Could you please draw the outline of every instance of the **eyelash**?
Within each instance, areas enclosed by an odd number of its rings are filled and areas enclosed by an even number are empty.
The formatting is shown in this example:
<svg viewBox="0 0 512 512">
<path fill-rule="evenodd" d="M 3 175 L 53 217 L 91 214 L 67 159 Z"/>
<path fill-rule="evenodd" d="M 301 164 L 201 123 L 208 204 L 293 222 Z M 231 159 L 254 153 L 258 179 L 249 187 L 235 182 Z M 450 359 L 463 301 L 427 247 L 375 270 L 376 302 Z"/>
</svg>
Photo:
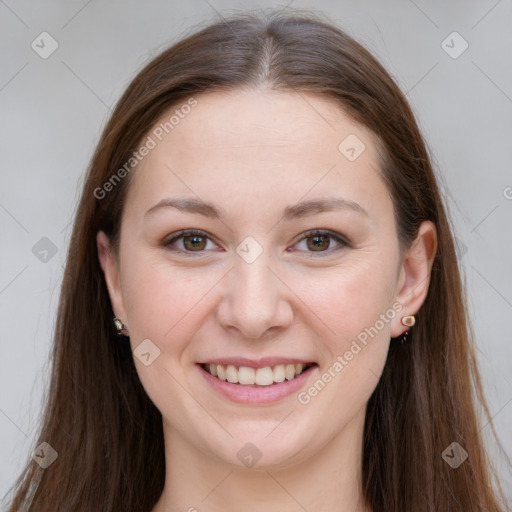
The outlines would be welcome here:
<svg viewBox="0 0 512 512">
<path fill-rule="evenodd" d="M 317 229 L 306 232 L 302 238 L 296 242 L 298 243 L 302 241 L 315 236 L 328 236 L 340 244 L 339 246 L 333 249 L 330 248 L 324 251 L 306 251 L 313 255 L 319 254 L 321 256 L 343 249 L 345 247 L 350 247 L 350 243 L 343 237 L 328 230 L 321 230 Z M 196 251 L 186 251 L 172 247 L 172 244 L 186 236 L 198 236 L 212 240 L 205 231 L 189 229 L 191 230 L 182 230 L 167 240 L 163 242 L 163 245 L 170 250 L 174 252 L 181 253 L 187 256 L 197 257 L 206 250 Z"/>
</svg>

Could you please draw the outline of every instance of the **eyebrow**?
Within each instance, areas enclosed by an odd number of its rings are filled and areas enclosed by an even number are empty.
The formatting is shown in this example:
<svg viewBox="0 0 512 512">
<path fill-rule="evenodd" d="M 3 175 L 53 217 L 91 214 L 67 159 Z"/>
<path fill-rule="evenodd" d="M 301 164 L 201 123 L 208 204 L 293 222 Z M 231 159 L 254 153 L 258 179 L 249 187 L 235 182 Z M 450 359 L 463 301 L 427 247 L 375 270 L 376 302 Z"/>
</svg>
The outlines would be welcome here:
<svg viewBox="0 0 512 512">
<path fill-rule="evenodd" d="M 328 198 L 318 199 L 305 202 L 301 202 L 295 205 L 286 207 L 283 213 L 283 218 L 287 221 L 312 215 L 317 213 L 342 210 L 349 210 L 363 215 L 368 216 L 368 212 L 359 204 L 353 201 L 347 199 L 336 197 L 330 197 Z M 221 219 L 227 217 L 226 211 L 222 208 L 195 198 L 164 198 L 146 212 L 144 217 L 147 217 L 162 209 L 173 208 L 185 213 L 195 214 L 214 219 Z"/>
</svg>

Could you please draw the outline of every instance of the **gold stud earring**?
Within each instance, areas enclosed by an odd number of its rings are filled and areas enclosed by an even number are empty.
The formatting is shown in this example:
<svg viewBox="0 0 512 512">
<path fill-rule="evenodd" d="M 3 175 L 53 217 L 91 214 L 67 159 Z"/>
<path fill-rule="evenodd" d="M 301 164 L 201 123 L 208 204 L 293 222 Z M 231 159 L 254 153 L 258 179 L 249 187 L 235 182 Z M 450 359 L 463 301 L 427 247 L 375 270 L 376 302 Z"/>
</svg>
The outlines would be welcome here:
<svg viewBox="0 0 512 512">
<path fill-rule="evenodd" d="M 415 316 L 413 315 L 408 315 L 410 316 L 405 316 L 401 318 L 401 322 L 403 326 L 409 327 L 413 327 L 415 324 Z M 407 328 L 402 334 L 401 342 L 402 344 L 407 341 L 407 338 L 409 331 Z"/>
<path fill-rule="evenodd" d="M 415 316 L 413 315 L 409 315 L 411 316 L 405 316 L 401 318 L 401 321 L 402 325 L 409 327 L 411 327 L 415 325 Z"/>
<path fill-rule="evenodd" d="M 123 335 L 127 336 L 127 335 L 124 331 L 128 332 L 128 328 L 119 318 L 115 317 L 114 318 L 113 320 L 117 330 L 117 334 L 119 335 Z"/>
</svg>

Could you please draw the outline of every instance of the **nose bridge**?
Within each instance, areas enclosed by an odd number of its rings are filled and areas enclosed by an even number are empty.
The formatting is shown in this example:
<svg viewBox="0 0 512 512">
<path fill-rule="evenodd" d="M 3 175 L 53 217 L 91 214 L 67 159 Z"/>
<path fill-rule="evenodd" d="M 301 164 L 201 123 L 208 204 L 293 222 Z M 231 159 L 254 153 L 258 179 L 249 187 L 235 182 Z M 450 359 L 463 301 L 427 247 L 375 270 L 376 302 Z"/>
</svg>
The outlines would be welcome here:
<svg viewBox="0 0 512 512">
<path fill-rule="evenodd" d="M 268 302 L 269 298 L 275 300 L 276 288 L 275 278 L 269 269 L 271 261 L 268 250 L 263 252 L 253 261 L 247 261 L 242 257 L 238 257 L 235 265 L 235 269 L 236 292 L 238 300 L 256 299 Z"/>
<path fill-rule="evenodd" d="M 286 299 L 285 287 L 270 269 L 272 265 L 271 250 L 264 248 L 253 239 L 242 242 L 237 248 L 234 263 L 234 267 L 229 274 L 229 282 L 224 303 L 221 309 L 220 321 L 226 327 L 236 327 L 245 338 L 257 338 L 263 335 L 269 328 L 286 326 L 291 320 L 292 314 L 290 305 Z"/>
</svg>

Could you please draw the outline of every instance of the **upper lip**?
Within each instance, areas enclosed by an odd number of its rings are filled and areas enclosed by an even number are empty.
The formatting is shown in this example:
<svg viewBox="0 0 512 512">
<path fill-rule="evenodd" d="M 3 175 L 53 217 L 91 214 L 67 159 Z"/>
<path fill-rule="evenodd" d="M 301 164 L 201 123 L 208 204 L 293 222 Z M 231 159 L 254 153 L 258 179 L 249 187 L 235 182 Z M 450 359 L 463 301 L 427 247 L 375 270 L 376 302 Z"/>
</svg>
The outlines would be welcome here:
<svg viewBox="0 0 512 512">
<path fill-rule="evenodd" d="M 314 364 L 313 361 L 298 358 L 278 357 L 266 357 L 258 359 L 252 359 L 240 357 L 231 357 L 227 358 L 215 358 L 202 361 L 198 364 L 205 364 L 232 365 L 236 367 L 242 367 L 262 368 L 270 366 L 271 367 L 281 364 Z"/>
</svg>

